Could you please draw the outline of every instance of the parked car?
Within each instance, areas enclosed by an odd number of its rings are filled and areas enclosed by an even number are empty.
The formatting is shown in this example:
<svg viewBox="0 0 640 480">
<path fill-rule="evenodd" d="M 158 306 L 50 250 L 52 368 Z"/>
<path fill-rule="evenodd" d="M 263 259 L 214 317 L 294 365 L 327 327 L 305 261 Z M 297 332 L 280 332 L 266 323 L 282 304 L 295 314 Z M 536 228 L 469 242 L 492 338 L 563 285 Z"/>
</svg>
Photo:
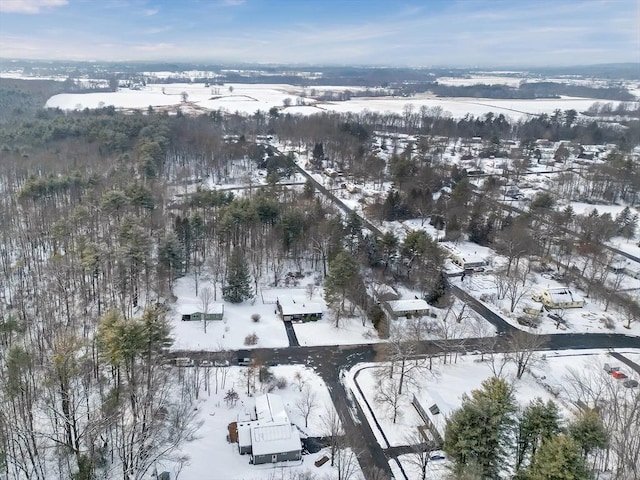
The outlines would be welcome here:
<svg viewBox="0 0 640 480">
<path fill-rule="evenodd" d="M 431 461 L 446 460 L 446 455 L 444 451 L 440 450 L 436 450 L 429 453 L 429 460 Z"/>
<path fill-rule="evenodd" d="M 313 454 L 318 452 L 322 449 L 324 445 L 317 439 L 312 437 L 302 438 L 301 440 L 303 448 L 303 452 L 310 453 L 308 454 Z"/>
<path fill-rule="evenodd" d="M 634 388 L 638 387 L 639 384 L 638 381 L 632 379 L 628 379 L 623 382 L 623 386 L 627 388 Z"/>
<path fill-rule="evenodd" d="M 251 364 L 251 352 L 248 350 L 240 350 L 236 352 L 237 354 L 237 364 L 241 366 L 247 366 Z"/>
<path fill-rule="evenodd" d="M 209 367 L 213 366 L 213 362 L 212 362 L 209 360 L 203 360 L 200 362 L 200 366 L 203 367 Z"/>
<path fill-rule="evenodd" d="M 604 369 L 606 373 L 611 374 L 620 370 L 620 367 L 618 366 L 612 366 L 608 363 L 605 363 L 604 365 Z"/>
<path fill-rule="evenodd" d="M 627 377 L 627 375 L 622 372 L 618 370 L 616 370 L 611 373 L 614 378 L 619 379 L 626 379 Z"/>
<path fill-rule="evenodd" d="M 176 366 L 181 367 L 189 367 L 194 365 L 194 361 L 191 358 L 187 357 L 180 357 L 175 359 L 175 362 Z"/>
</svg>

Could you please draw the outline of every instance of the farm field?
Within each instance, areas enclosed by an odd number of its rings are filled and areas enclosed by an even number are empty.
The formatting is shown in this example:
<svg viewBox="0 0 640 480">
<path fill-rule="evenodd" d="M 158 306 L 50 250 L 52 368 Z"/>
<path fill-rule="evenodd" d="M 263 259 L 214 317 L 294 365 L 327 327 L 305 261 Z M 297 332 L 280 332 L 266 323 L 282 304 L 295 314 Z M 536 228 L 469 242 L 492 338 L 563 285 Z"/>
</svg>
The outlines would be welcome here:
<svg viewBox="0 0 640 480">
<path fill-rule="evenodd" d="M 501 113 L 514 120 L 543 113 L 551 114 L 555 109 L 584 111 L 599 100 L 593 99 L 566 97 L 555 99 L 526 100 L 466 98 L 437 98 L 432 95 L 420 94 L 410 98 L 394 97 L 359 97 L 339 102 L 320 102 L 300 97 L 304 90 L 300 87 L 282 84 L 229 84 L 213 89 L 202 84 L 151 84 L 138 90 L 121 89 L 116 92 L 110 92 L 55 95 L 47 101 L 46 107 L 67 110 L 78 110 L 112 105 L 119 109 L 145 110 L 149 107 L 179 109 L 185 112 L 203 112 L 221 109 L 231 112 L 252 114 L 259 110 L 266 112 L 273 107 L 284 108 L 284 112 L 306 115 L 325 111 L 346 112 L 361 112 L 366 110 L 379 112 L 402 113 L 408 104 L 415 109 L 441 107 L 446 115 L 461 118 L 468 114 L 481 116 L 489 112 Z M 296 106 L 296 98 L 302 99 L 306 106 Z M 290 100 L 291 106 L 283 107 L 286 98 Z M 325 87 L 313 87 L 320 91 Z"/>
</svg>

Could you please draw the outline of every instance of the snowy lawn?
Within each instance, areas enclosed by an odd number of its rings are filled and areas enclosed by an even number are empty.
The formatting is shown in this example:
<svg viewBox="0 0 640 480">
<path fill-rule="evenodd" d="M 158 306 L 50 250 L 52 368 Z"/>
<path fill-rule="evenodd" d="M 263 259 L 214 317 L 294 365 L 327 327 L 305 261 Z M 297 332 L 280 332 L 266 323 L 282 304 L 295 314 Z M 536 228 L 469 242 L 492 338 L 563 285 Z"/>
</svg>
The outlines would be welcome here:
<svg viewBox="0 0 640 480">
<path fill-rule="evenodd" d="M 310 471 L 321 476 L 325 475 L 332 479 L 334 469 L 327 463 L 320 468 L 314 466 L 314 461 L 328 453 L 325 449 L 315 454 L 303 455 L 303 462 L 284 462 L 276 464 L 254 465 L 249 464 L 250 455 L 240 455 L 236 444 L 227 442 L 227 428 L 230 423 L 240 420 L 246 420 L 255 406 L 255 397 L 266 391 L 266 386 L 256 383 L 258 390 L 248 397 L 244 367 L 230 367 L 224 388 L 221 384 L 216 394 L 212 372 L 210 391 L 201 390 L 198 402 L 199 418 L 203 424 L 196 434 L 198 438 L 184 447 L 182 454 L 189 457 L 179 476 L 179 480 L 267 480 L 273 478 L 279 478 L 283 470 L 286 478 L 289 471 Z M 328 390 L 322 379 L 311 370 L 303 366 L 292 365 L 271 367 L 274 376 L 287 378 L 287 386 L 282 389 L 275 389 L 272 393 L 281 396 L 290 420 L 301 432 L 301 436 L 322 436 L 328 434 L 322 420 L 333 407 Z M 303 396 L 293 378 L 299 371 L 304 384 L 309 386 L 316 399 L 316 405 L 309 418 L 309 425 L 306 429 L 304 419 L 295 404 Z M 239 399 L 235 405 L 227 405 L 224 400 L 225 393 L 232 388 L 239 394 Z M 158 471 L 175 471 L 177 464 L 158 465 Z M 187 378 L 194 373 L 194 368 L 182 368 L 182 374 Z"/>
<path fill-rule="evenodd" d="M 374 343 L 381 341 L 376 330 L 371 325 L 368 321 L 364 327 L 361 318 L 352 318 L 342 319 L 338 328 L 335 325 L 335 321 L 326 315 L 324 318 L 315 322 L 297 323 L 293 325 L 299 342 L 301 346 L 328 345 L 336 345 Z"/>
<path fill-rule="evenodd" d="M 528 277 L 526 292 L 518 302 L 513 313 L 510 312 L 510 298 L 497 299 L 497 289 L 495 277 L 491 272 L 468 274 L 463 281 L 460 277 L 450 280 L 455 284 L 480 301 L 512 325 L 518 328 L 540 334 L 570 333 L 613 333 L 640 336 L 640 322 L 632 322 L 630 330 L 623 326 L 626 322 L 619 313 L 611 308 L 605 312 L 603 305 L 589 300 L 584 292 L 574 286 L 569 286 L 553 279 L 549 275 L 532 272 Z M 585 306 L 581 308 L 568 308 L 560 312 L 555 310 L 541 312 L 536 317 L 541 321 L 537 328 L 530 329 L 517 323 L 517 318 L 524 315 L 523 308 L 527 307 L 540 311 L 542 304 L 533 300 L 532 296 L 538 294 L 544 289 L 567 287 L 576 294 L 584 298 Z M 620 286 L 621 289 L 638 288 L 638 280 L 627 277 Z M 557 326 L 556 321 L 549 317 L 549 313 L 562 314 L 565 324 Z"/>
<path fill-rule="evenodd" d="M 447 468 L 450 463 L 446 460 L 435 460 L 429 462 L 426 467 L 426 478 L 429 480 L 436 480 L 445 479 L 450 475 L 451 471 Z M 418 480 L 422 478 L 422 473 L 420 467 L 416 463 L 415 457 L 410 454 L 407 455 L 401 455 L 397 457 L 404 471 L 410 480 Z M 389 464 L 396 479 L 401 479 L 405 478 L 395 461 L 391 460 Z"/>
<path fill-rule="evenodd" d="M 433 371 L 426 370 L 416 378 L 413 385 L 407 385 L 406 393 L 401 397 L 400 414 L 394 425 L 391 413 L 386 405 L 377 400 L 380 382 L 374 371 L 380 368 L 380 364 L 359 364 L 348 371 L 345 377 L 345 383 L 361 406 L 379 444 L 383 447 L 412 444 L 408 440 L 423 422 L 411 402 L 414 394 L 426 410 L 435 403 L 441 412 L 437 415 L 429 414 L 431 421 L 443 435 L 447 416 L 461 406 L 461 396 L 481 387 L 482 381 L 493 376 L 491 357 L 485 355 L 483 362 L 480 355 L 459 356 L 457 363 L 443 363 L 435 359 Z M 640 380 L 640 376 L 601 350 L 589 351 L 563 351 L 545 352 L 540 355 L 541 361 L 519 380 L 515 379 L 515 366 L 511 363 L 504 365 L 503 376 L 514 384 L 516 391 L 516 400 L 523 406 L 536 397 L 556 401 L 567 419 L 572 413 L 571 399 L 565 388 L 567 375 L 571 369 L 579 372 L 593 369 L 596 374 L 607 375 L 602 368 L 605 362 L 618 367 L 632 379 Z M 640 350 L 626 350 L 620 352 L 632 360 L 640 359 Z M 494 365 L 501 365 L 502 355 L 496 355 Z M 376 427 L 374 416 L 381 428 Z"/>
<path fill-rule="evenodd" d="M 280 318 L 275 312 L 275 305 L 265 304 L 258 298 L 253 301 L 246 301 L 240 304 L 233 304 L 223 301 L 218 291 L 217 303 L 224 303 L 224 317 L 222 321 L 213 321 L 207 322 L 207 330 L 205 334 L 203 321 L 181 321 L 182 315 L 203 311 L 202 300 L 195 295 L 195 281 L 192 275 L 178 279 L 175 283 L 173 291 L 177 298 L 171 317 L 171 321 L 175 338 L 174 349 L 195 350 L 216 350 L 254 348 L 268 348 L 285 347 L 289 345 L 284 325 Z M 258 338 L 257 344 L 252 346 L 244 346 L 245 338 L 252 333 L 256 334 Z M 213 287 L 209 282 L 200 281 L 199 289 L 201 293 L 206 286 Z M 254 322 L 251 317 L 254 313 L 260 315 L 259 322 Z"/>
</svg>

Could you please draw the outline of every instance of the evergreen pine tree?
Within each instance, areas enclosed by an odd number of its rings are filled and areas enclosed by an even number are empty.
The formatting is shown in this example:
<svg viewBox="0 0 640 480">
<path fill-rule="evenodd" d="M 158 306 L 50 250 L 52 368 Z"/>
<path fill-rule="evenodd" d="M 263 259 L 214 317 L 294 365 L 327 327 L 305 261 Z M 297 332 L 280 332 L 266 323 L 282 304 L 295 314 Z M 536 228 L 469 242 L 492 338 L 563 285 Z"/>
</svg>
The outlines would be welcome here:
<svg viewBox="0 0 640 480">
<path fill-rule="evenodd" d="M 594 409 L 588 409 L 580 413 L 580 414 L 569 426 L 569 433 L 581 448 L 583 455 L 585 459 L 592 450 L 599 448 L 604 448 L 607 444 L 607 433 L 600 416 Z"/>
<path fill-rule="evenodd" d="M 325 300 L 330 308 L 336 313 L 336 324 L 344 311 L 348 292 L 357 279 L 358 271 L 358 265 L 352 255 L 345 251 L 340 251 L 329 264 L 329 272 L 324 282 L 324 292 Z"/>
<path fill-rule="evenodd" d="M 182 271 L 184 257 L 183 256 L 184 251 L 180 244 L 178 239 L 174 233 L 167 233 L 160 241 L 158 247 L 158 264 L 160 273 L 168 279 L 170 284 Z"/>
<path fill-rule="evenodd" d="M 526 480 L 587 480 L 591 478 L 581 454 L 579 445 L 572 437 L 564 435 L 558 435 L 543 443 L 534 456 L 531 464 L 527 471 Z"/>
<path fill-rule="evenodd" d="M 239 303 L 252 297 L 251 283 L 250 278 L 249 268 L 243 253 L 241 249 L 235 248 L 232 252 L 227 267 L 227 275 L 226 284 L 222 290 L 224 300 L 234 303 Z"/>
<path fill-rule="evenodd" d="M 616 234 L 621 236 L 627 239 L 632 239 L 635 235 L 637 227 L 638 215 L 632 214 L 630 209 L 627 205 L 615 218 L 616 230 Z"/>
<path fill-rule="evenodd" d="M 482 382 L 482 388 L 472 392 L 471 397 L 463 395 L 461 408 L 455 411 L 447 422 L 444 443 L 444 449 L 453 462 L 453 469 L 456 475 L 478 474 L 483 478 L 496 478 L 505 465 L 507 449 L 514 425 L 515 403 L 513 389 L 504 379 L 493 377 Z"/>
<path fill-rule="evenodd" d="M 541 398 L 536 398 L 530 402 L 528 406 L 524 409 L 519 418 L 518 427 L 516 469 L 519 469 L 528 455 L 533 456 L 542 443 L 560 433 L 560 415 L 558 407 L 554 402 L 550 400 L 545 404 Z"/>
</svg>

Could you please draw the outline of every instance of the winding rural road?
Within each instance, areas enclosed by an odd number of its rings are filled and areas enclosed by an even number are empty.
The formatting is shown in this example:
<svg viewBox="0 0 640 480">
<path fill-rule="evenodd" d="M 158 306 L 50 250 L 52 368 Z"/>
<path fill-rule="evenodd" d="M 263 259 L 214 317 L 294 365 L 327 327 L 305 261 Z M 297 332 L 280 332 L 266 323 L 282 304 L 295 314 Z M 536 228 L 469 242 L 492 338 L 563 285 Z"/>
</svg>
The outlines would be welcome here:
<svg viewBox="0 0 640 480">
<path fill-rule="evenodd" d="M 341 419 L 345 432 L 349 437 L 366 478 L 373 478 L 373 469 L 382 470 L 390 479 L 392 475 L 388 461 L 405 451 L 401 448 L 381 448 L 359 404 L 354 400 L 342 381 L 345 372 L 358 363 L 382 361 L 384 357 L 378 344 L 319 346 L 299 346 L 292 325 L 285 325 L 286 331 L 291 346 L 284 348 L 244 350 L 237 356 L 244 358 L 248 356 L 273 364 L 303 364 L 312 368 L 322 377 L 328 388 L 335 407 Z M 484 338 L 471 338 L 418 342 L 417 355 L 435 355 L 447 352 L 506 352 L 509 346 L 508 335 L 517 329 L 479 301 L 449 281 L 448 286 L 457 297 L 496 328 L 498 337 Z M 583 334 L 561 333 L 550 335 L 540 335 L 546 350 L 640 348 L 640 338 L 625 335 L 596 333 Z M 296 170 L 313 184 L 316 189 L 347 214 L 356 213 L 301 167 L 295 163 Z M 188 357 L 197 362 L 214 359 L 220 352 L 179 350 L 171 352 L 171 357 Z M 383 232 L 366 218 L 360 217 L 365 227 L 379 237 Z M 640 370 L 634 363 L 636 370 Z"/>
</svg>

